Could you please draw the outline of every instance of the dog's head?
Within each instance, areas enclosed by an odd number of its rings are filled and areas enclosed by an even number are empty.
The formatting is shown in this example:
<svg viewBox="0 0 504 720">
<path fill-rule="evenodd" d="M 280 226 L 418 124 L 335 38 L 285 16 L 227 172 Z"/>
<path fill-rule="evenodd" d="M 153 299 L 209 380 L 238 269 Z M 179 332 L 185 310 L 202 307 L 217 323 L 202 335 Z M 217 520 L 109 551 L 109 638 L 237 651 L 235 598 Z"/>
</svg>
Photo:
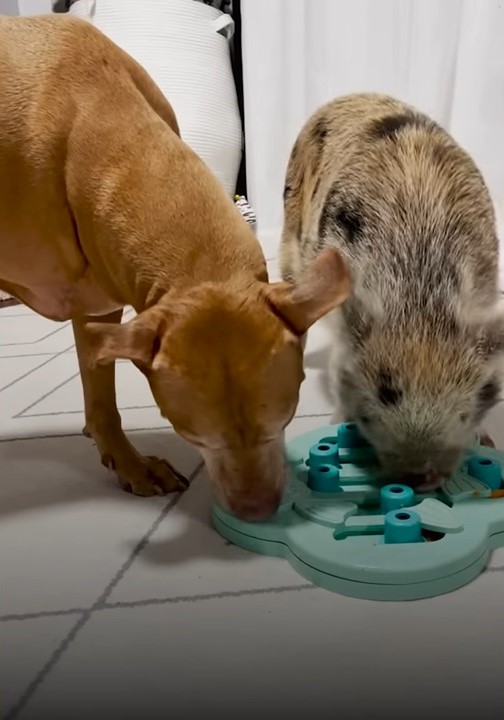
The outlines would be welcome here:
<svg viewBox="0 0 504 720">
<path fill-rule="evenodd" d="M 105 364 L 120 358 L 131 359 L 146 376 L 161 414 L 173 425 L 175 431 L 201 451 L 219 502 L 239 517 L 251 520 L 264 519 L 276 511 L 283 492 L 286 479 L 283 440 L 284 429 L 294 415 L 303 378 L 302 337 L 311 325 L 347 298 L 350 284 L 347 268 L 337 251 L 330 249 L 321 254 L 296 286 L 285 283 L 272 283 L 234 279 L 225 284 L 204 284 L 176 296 L 168 294 L 157 304 L 122 325 L 89 324 L 93 364 Z"/>
</svg>

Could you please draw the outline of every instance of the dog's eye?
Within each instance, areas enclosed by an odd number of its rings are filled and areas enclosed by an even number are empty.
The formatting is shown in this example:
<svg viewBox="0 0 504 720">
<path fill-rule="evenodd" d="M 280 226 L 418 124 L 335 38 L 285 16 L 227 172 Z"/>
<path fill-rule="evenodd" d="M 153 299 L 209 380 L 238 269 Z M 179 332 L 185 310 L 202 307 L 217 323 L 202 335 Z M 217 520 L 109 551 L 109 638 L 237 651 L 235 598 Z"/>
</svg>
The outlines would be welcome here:
<svg viewBox="0 0 504 720">
<path fill-rule="evenodd" d="M 462 423 L 465 423 L 468 419 L 468 413 L 464 413 L 466 412 L 460 414 L 460 419 Z"/>
</svg>

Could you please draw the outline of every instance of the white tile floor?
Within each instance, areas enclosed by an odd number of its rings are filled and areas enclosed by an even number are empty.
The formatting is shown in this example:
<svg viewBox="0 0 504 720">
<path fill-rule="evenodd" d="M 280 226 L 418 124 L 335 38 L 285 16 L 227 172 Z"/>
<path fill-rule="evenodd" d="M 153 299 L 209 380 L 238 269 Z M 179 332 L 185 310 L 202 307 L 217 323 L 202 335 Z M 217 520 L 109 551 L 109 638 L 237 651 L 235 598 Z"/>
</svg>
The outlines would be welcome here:
<svg viewBox="0 0 504 720">
<path fill-rule="evenodd" d="M 491 719 L 501 717 L 504 700 L 504 551 L 496 551 L 489 569 L 479 579 L 454 594 L 415 603 L 374 603 L 347 599 L 310 586 L 283 561 L 249 554 L 225 543 L 208 524 L 209 492 L 197 455 L 162 423 L 142 376 L 126 362 L 118 368 L 118 396 L 124 422 L 141 451 L 169 456 L 181 470 L 195 477 L 190 490 L 182 496 L 142 499 L 122 493 L 100 463 L 91 442 L 80 435 L 83 424 L 81 394 L 70 326 L 52 324 L 19 306 L 0 311 L 0 713 L 2 720 L 82 717 L 100 719 L 189 717 L 217 711 L 223 719 L 260 712 L 268 719 L 277 707 L 292 717 L 387 718 L 439 717 L 449 711 Z M 288 430 L 289 437 L 329 422 L 331 409 L 323 389 L 324 331 L 317 327 L 310 337 L 306 357 L 307 369 L 298 414 Z M 494 415 L 489 430 L 504 448 L 503 413 Z"/>
</svg>

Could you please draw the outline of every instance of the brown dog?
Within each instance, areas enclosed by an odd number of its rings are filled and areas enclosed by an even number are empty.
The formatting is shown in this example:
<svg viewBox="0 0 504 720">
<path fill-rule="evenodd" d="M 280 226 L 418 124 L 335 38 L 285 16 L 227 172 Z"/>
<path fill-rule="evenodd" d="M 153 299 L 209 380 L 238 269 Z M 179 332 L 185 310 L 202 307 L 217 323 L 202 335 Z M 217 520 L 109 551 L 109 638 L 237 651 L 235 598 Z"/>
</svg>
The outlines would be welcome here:
<svg viewBox="0 0 504 720">
<path fill-rule="evenodd" d="M 220 501 L 236 514 L 253 520 L 267 516 L 276 509 L 284 484 L 283 431 L 294 414 L 303 377 L 301 337 L 316 320 L 345 300 L 350 289 L 346 267 L 335 249 L 322 254 L 295 287 L 285 283 L 269 284 L 264 258 L 259 243 L 213 174 L 180 138 L 174 112 L 158 88 L 138 64 L 90 24 L 68 16 L 0 19 L 0 286 L 44 317 L 60 321 L 72 319 L 85 398 L 86 432 L 95 439 L 103 464 L 115 469 L 123 488 L 144 496 L 181 489 L 185 481 L 167 462 L 140 456 L 124 435 L 115 399 L 114 359 L 129 358 L 146 375 L 158 407 L 177 432 L 200 449 Z M 122 307 L 132 305 L 138 316 L 121 325 Z"/>
</svg>

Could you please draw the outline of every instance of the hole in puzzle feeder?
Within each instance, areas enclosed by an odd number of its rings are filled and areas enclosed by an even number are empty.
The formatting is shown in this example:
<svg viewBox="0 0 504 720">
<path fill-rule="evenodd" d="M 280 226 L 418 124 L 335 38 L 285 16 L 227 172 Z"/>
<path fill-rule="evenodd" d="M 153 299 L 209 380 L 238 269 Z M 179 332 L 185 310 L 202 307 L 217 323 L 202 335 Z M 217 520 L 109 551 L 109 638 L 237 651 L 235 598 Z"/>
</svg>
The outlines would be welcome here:
<svg viewBox="0 0 504 720">
<path fill-rule="evenodd" d="M 490 459 L 481 459 L 480 461 L 479 459 L 479 464 L 482 465 L 487 466 L 492 464 Z"/>
<path fill-rule="evenodd" d="M 353 430 L 357 428 L 356 427 L 355 423 L 348 423 L 344 426 L 349 430 Z"/>
<path fill-rule="evenodd" d="M 404 512 L 397 513 L 396 518 L 396 519 L 404 521 L 405 520 L 409 520 L 411 517 L 412 516 L 408 513 Z"/>
<path fill-rule="evenodd" d="M 319 466 L 318 471 L 324 473 L 329 472 L 330 469 L 329 466 Z"/>
<path fill-rule="evenodd" d="M 322 444 L 323 445 L 319 445 L 318 448 L 319 450 L 324 451 L 330 450 L 330 447 L 328 445 Z"/>
<path fill-rule="evenodd" d="M 390 492 L 399 494 L 404 492 L 404 490 L 403 488 L 398 486 L 395 486 L 390 488 Z"/>
<path fill-rule="evenodd" d="M 422 529 L 422 536 L 426 542 L 435 542 L 440 540 L 444 538 L 445 534 L 440 532 L 424 529 Z"/>
</svg>

